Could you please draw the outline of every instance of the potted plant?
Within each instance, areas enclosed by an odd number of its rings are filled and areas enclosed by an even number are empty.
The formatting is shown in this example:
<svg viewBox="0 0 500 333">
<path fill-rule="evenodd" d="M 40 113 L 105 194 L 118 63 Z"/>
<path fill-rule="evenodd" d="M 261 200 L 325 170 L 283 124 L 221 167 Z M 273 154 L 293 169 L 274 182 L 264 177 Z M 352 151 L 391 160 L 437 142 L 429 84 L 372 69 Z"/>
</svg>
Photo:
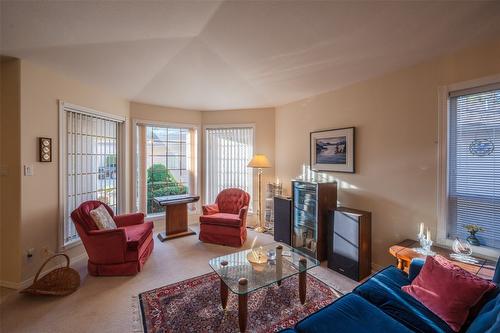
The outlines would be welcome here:
<svg viewBox="0 0 500 333">
<path fill-rule="evenodd" d="M 479 240 L 476 237 L 476 233 L 485 230 L 484 228 L 479 226 L 475 224 L 469 224 L 464 226 L 464 227 L 469 233 L 470 235 L 465 239 L 472 245 L 479 246 L 480 244 Z"/>
</svg>

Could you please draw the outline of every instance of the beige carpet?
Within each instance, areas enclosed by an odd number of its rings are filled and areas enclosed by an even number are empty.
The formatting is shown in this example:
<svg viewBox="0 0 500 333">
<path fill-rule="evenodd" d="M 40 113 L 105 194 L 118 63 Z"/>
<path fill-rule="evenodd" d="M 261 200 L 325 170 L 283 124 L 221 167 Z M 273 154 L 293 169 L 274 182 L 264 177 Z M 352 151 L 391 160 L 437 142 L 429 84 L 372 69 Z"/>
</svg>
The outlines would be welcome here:
<svg viewBox="0 0 500 333">
<path fill-rule="evenodd" d="M 75 267 L 80 273 L 82 281 L 80 289 L 71 295 L 61 298 L 36 298 L 14 292 L 4 293 L 0 307 L 0 332 L 10 333 L 21 332 L 91 332 L 95 333 L 110 332 L 133 332 L 133 320 L 132 297 L 144 291 L 207 273 L 211 271 L 207 261 L 211 258 L 236 251 L 234 248 L 202 243 L 198 241 L 197 236 L 190 236 L 161 243 L 155 235 L 155 249 L 141 273 L 132 277 L 93 277 L 87 275 L 85 263 L 81 263 Z M 314 268 L 311 273 L 326 283 L 345 293 L 355 287 L 357 283 L 326 268 L 325 262 L 321 267 Z M 257 245 L 273 243 L 272 236 L 258 234 Z M 249 230 L 249 236 L 244 248 L 249 248 L 256 233 Z"/>
</svg>

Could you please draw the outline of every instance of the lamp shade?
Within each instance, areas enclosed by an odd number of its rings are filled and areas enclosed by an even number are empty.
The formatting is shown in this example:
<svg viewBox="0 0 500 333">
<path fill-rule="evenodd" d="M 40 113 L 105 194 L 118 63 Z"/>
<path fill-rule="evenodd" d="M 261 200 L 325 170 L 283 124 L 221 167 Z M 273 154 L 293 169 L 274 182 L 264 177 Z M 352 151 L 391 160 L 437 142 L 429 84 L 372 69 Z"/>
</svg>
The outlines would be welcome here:
<svg viewBox="0 0 500 333">
<path fill-rule="evenodd" d="M 247 166 L 253 168 L 270 168 L 271 166 L 271 164 L 265 155 L 261 154 L 256 154 L 251 160 L 248 164 Z"/>
</svg>

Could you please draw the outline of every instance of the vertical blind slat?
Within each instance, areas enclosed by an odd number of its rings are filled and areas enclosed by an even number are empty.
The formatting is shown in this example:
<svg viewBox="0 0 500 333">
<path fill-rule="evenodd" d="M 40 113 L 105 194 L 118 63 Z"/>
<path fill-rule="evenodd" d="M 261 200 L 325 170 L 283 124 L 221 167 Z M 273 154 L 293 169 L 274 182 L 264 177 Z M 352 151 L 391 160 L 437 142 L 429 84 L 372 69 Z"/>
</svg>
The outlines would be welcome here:
<svg viewBox="0 0 500 333">
<path fill-rule="evenodd" d="M 233 187 L 240 188 L 248 192 L 252 196 L 253 189 L 252 178 L 252 169 L 248 168 L 247 165 L 253 155 L 253 145 L 254 127 L 238 127 L 236 128 L 206 128 L 205 133 L 206 147 L 205 152 L 206 156 L 205 159 L 207 164 L 206 169 L 206 187 L 207 203 L 214 202 L 218 193 L 225 188 Z"/>
<path fill-rule="evenodd" d="M 109 120 L 90 114 L 65 109 L 64 125 L 65 135 L 63 139 L 66 140 L 64 155 L 65 161 L 66 196 L 64 204 L 64 219 L 63 223 L 64 237 L 64 245 L 79 239 L 75 227 L 70 217 L 71 212 L 83 202 L 89 200 L 96 199 L 105 201 L 118 211 L 118 167 L 120 159 L 118 150 L 119 134 L 119 127 L 122 122 Z"/>
</svg>

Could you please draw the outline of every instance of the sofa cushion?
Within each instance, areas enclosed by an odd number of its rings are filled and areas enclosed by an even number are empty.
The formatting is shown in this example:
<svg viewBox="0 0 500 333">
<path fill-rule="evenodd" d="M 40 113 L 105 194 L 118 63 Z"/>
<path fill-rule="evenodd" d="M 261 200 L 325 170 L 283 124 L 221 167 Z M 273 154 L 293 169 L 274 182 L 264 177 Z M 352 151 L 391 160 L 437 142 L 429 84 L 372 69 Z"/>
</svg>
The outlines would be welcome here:
<svg viewBox="0 0 500 333">
<path fill-rule="evenodd" d="M 200 222 L 203 223 L 218 225 L 230 226 L 235 227 L 239 227 L 242 225 L 242 221 L 239 217 L 238 215 L 226 213 L 214 213 L 216 214 L 208 215 L 204 215 L 200 216 Z"/>
<path fill-rule="evenodd" d="M 500 294 L 497 289 L 496 296 L 486 303 L 467 329 L 466 333 L 491 333 L 500 332 Z"/>
<path fill-rule="evenodd" d="M 295 331 L 302 333 L 321 333 L 334 332 L 347 333 L 351 332 L 362 333 L 412 332 L 386 314 L 362 298 L 357 295 L 350 293 L 301 321 L 295 327 Z"/>
<path fill-rule="evenodd" d="M 126 233 L 127 239 L 127 249 L 134 250 L 140 247 L 145 240 L 147 239 L 148 235 L 152 232 L 153 228 L 153 222 L 145 222 L 140 224 L 135 225 L 131 225 L 124 228 Z"/>
<path fill-rule="evenodd" d="M 481 301 L 484 295 L 497 287 L 493 283 L 478 277 L 463 269 L 453 264 L 441 256 L 437 255 L 434 257 L 428 256 L 422 269 L 418 275 L 410 285 L 402 287 L 402 290 L 412 296 L 423 304 L 446 322 L 454 330 L 458 332 L 467 320 L 471 308 Z"/>
<path fill-rule="evenodd" d="M 422 333 L 433 332 L 453 332 L 453 330 L 441 319 L 417 300 L 401 290 L 400 287 L 411 284 L 406 274 L 393 266 L 389 266 L 376 274 L 368 280 L 353 290 L 353 292 L 378 307 L 384 312 L 392 317 L 413 331 Z"/>
</svg>

